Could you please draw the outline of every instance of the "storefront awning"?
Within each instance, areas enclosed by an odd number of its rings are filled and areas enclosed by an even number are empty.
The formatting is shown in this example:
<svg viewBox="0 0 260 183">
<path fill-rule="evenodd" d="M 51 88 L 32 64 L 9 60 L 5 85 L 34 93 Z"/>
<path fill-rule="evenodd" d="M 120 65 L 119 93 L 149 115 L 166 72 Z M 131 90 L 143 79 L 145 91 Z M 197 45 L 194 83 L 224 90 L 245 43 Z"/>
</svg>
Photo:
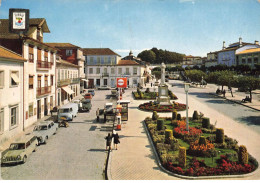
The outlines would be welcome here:
<svg viewBox="0 0 260 183">
<path fill-rule="evenodd" d="M 74 93 L 76 93 L 67 86 L 64 87 L 62 87 L 63 90 L 70 95 Z"/>
<path fill-rule="evenodd" d="M 12 73 L 11 76 L 11 77 L 14 81 L 15 83 L 19 83 L 19 79 L 16 74 Z"/>
<path fill-rule="evenodd" d="M 80 79 L 86 82 L 88 82 L 88 80 L 84 79 Z"/>
</svg>

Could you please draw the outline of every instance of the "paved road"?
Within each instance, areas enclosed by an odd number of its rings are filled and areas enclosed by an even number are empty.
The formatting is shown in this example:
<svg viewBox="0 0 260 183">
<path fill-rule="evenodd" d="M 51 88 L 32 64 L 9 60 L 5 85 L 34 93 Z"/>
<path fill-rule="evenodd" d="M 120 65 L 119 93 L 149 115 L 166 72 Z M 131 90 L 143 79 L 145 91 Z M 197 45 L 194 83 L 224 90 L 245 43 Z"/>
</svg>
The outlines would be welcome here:
<svg viewBox="0 0 260 183">
<path fill-rule="evenodd" d="M 30 179 L 35 180 L 55 180 L 59 179 L 66 180 L 78 179 L 97 180 L 103 180 L 104 178 L 103 172 L 107 154 L 105 150 L 105 142 L 104 138 L 111 129 L 111 123 L 103 124 L 105 123 L 96 123 L 95 118 L 95 113 L 97 108 L 103 108 L 105 101 L 111 101 L 110 99 L 105 100 L 105 94 L 111 91 L 96 91 L 96 94 L 92 100 L 92 110 L 88 113 L 79 113 L 77 117 L 70 124 L 69 128 L 59 128 L 58 133 L 50 138 L 47 144 L 39 146 L 36 152 L 31 155 L 26 163 L 14 166 L 2 167 L 1 170 L 2 179 L 26 180 Z"/>
</svg>

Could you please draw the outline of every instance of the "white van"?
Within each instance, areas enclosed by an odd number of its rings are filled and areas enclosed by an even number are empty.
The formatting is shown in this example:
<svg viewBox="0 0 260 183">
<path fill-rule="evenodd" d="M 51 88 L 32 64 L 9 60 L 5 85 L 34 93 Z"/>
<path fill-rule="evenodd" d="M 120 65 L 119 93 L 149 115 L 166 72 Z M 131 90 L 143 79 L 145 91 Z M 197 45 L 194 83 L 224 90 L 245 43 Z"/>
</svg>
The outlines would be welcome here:
<svg viewBox="0 0 260 183">
<path fill-rule="evenodd" d="M 69 103 L 59 108 L 58 113 L 58 119 L 60 119 L 60 117 L 64 117 L 67 119 L 65 120 L 72 121 L 73 121 L 73 118 L 77 116 L 78 110 L 78 104 L 76 103 Z"/>
</svg>

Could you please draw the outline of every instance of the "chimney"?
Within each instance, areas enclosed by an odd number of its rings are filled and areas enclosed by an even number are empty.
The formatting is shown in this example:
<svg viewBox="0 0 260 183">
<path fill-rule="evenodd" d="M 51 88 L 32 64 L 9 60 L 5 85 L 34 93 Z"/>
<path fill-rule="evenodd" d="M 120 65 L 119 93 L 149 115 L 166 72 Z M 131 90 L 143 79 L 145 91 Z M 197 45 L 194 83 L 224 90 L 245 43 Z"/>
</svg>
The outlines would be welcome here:
<svg viewBox="0 0 260 183">
<path fill-rule="evenodd" d="M 259 45 L 259 41 L 255 40 L 255 45 Z"/>
<path fill-rule="evenodd" d="M 223 51 L 226 47 L 225 46 L 225 41 L 223 41 L 223 49 L 222 47 Z"/>
<path fill-rule="evenodd" d="M 240 36 L 239 41 L 239 47 L 243 46 L 242 45 L 242 38 Z"/>
</svg>

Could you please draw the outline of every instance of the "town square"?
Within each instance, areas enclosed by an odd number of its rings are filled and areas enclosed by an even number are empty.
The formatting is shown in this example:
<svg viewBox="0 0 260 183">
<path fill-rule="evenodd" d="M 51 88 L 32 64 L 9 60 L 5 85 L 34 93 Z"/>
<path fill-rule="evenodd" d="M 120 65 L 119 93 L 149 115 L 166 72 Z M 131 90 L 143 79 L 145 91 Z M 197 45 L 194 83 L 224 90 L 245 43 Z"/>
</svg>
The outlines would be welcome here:
<svg viewBox="0 0 260 183">
<path fill-rule="evenodd" d="M 22 4 L 17 0 L 0 0 L 0 155 L 1 161 L 0 180 L 164 180 L 259 180 L 260 140 L 260 12 L 260 0 L 236 1 L 231 0 L 225 1 L 179 0 L 173 1 L 161 0 L 141 1 L 115 0 L 72 1 L 50 0 L 24 0 Z"/>
</svg>

